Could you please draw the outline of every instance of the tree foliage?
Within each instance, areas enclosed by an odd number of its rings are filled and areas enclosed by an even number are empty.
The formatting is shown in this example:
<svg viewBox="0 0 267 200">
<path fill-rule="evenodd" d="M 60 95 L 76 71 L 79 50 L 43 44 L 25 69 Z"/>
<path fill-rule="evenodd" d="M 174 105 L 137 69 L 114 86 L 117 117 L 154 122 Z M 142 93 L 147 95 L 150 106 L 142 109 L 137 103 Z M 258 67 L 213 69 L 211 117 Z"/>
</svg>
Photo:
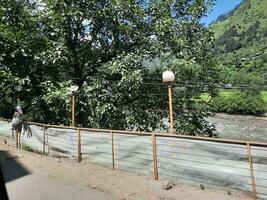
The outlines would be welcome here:
<svg viewBox="0 0 267 200">
<path fill-rule="evenodd" d="M 213 99 L 213 104 L 215 108 L 218 112 L 225 112 L 231 114 L 244 114 L 257 115 L 262 114 L 266 112 L 266 103 L 265 103 L 261 94 L 255 91 L 254 92 L 250 91 L 251 92 L 245 91 L 236 91 L 230 95 L 224 96 L 220 96 Z"/>
<path fill-rule="evenodd" d="M 108 0 L 102 1 L 96 0 L 90 1 L 58 0 L 38 1 L 8 0 L 0 4 L 0 43 L 2 51 L 0 59 L 0 67 L 3 81 L 10 89 L 16 84 L 13 77 L 17 77 L 21 80 L 28 79 L 30 84 L 23 83 L 23 91 L 19 94 L 22 100 L 29 119 L 50 123 L 69 123 L 70 110 L 69 105 L 70 97 L 66 96 L 67 88 L 73 83 L 79 85 L 79 90 L 77 94 L 77 122 L 85 126 L 103 128 L 153 130 L 162 126 L 162 118 L 167 116 L 166 86 L 154 87 L 161 81 L 150 78 L 161 79 L 163 67 L 172 69 L 176 72 L 178 81 L 192 80 L 193 76 L 197 80 L 209 81 L 217 77 L 217 73 L 212 64 L 208 62 L 212 33 L 200 23 L 200 19 L 206 12 L 212 1 L 196 0 L 173 1 L 169 0 L 160 1 L 156 0 L 145 1 L 139 0 Z M 205 122 L 204 117 L 209 116 L 208 106 L 189 100 L 201 93 L 202 87 L 197 87 L 193 90 L 186 87 L 183 96 L 177 97 L 176 110 L 176 127 L 184 133 L 199 134 L 206 130 L 210 130 L 210 126 Z M 1 98 L 1 106 L 6 108 L 0 114 L 10 118 L 10 111 L 15 104 L 15 99 L 11 104 L 7 104 L 6 97 L 14 95 L 14 91 L 7 93 L 1 88 L 4 94 Z M 166 54 L 170 60 L 177 60 L 171 64 L 166 64 L 160 68 L 149 67 L 145 64 L 158 59 L 164 59 Z M 215 88 L 207 87 L 208 92 L 215 93 Z M 151 94 L 158 94 L 156 98 Z"/>
</svg>

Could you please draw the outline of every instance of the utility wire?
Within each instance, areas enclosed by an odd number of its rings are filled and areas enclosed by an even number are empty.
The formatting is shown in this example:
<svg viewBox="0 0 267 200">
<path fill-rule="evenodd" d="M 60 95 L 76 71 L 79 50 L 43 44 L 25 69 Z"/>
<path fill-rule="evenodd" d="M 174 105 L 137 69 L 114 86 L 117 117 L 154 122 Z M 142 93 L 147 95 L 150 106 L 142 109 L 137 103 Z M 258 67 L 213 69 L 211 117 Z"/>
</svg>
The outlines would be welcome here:
<svg viewBox="0 0 267 200">
<path fill-rule="evenodd" d="M 209 82 L 191 81 L 180 81 L 176 80 L 171 84 L 173 88 L 174 87 L 187 87 L 196 88 L 209 87 L 213 87 L 219 89 L 228 89 L 226 90 L 235 89 L 243 89 L 262 90 L 267 89 L 267 85 L 243 85 L 243 84 L 227 86 L 225 85 L 213 82 Z M 138 84 L 143 85 L 153 85 L 157 86 L 166 87 L 167 84 L 162 82 L 161 83 L 162 79 L 151 78 L 147 78 L 147 80 L 156 80 L 161 82 L 141 82 Z M 104 79 L 108 82 L 119 82 L 122 80 L 112 80 Z M 71 77 L 73 79 L 81 79 L 83 78 Z M 98 76 L 93 76 L 96 77 Z"/>
<path fill-rule="evenodd" d="M 267 85 L 262 86 L 260 85 L 235 85 L 231 86 L 228 88 L 225 86 L 221 84 L 217 83 L 202 82 L 190 81 L 175 81 L 170 85 L 174 86 L 195 87 L 204 87 L 213 86 L 217 88 L 228 89 L 267 89 Z M 161 82 L 141 82 L 138 84 L 145 85 L 156 85 L 165 86 L 168 84 Z M 118 82 L 122 80 L 120 80 L 106 80 L 109 82 Z M 198 85 L 201 84 L 203 85 Z M 183 83 L 185 84 L 182 84 Z"/>
<path fill-rule="evenodd" d="M 206 81 L 200 81 L 184 80 L 185 81 L 179 80 L 174 80 L 173 84 L 178 83 L 184 83 L 189 84 L 187 83 L 201 84 L 210 85 L 210 84 L 223 85 L 219 83 L 218 82 Z M 166 84 L 162 82 L 162 79 L 157 78 L 153 78 L 141 77 L 145 80 L 153 80 L 158 81 L 160 82 L 156 84 Z M 239 87 L 243 86 L 245 87 L 248 86 L 261 86 L 259 85 L 248 85 L 240 84 L 235 86 L 241 86 Z M 79 79 L 81 80 L 85 78 L 73 77 L 66 77 L 64 78 L 75 79 Z M 97 76 L 89 76 L 88 77 L 99 78 L 103 78 L 105 77 Z M 107 79 L 105 80 L 117 82 L 122 81 L 120 80 L 111 80 Z M 155 82 L 143 82 L 146 83 L 157 83 Z M 267 85 L 264 85 L 264 87 L 267 87 Z"/>
</svg>

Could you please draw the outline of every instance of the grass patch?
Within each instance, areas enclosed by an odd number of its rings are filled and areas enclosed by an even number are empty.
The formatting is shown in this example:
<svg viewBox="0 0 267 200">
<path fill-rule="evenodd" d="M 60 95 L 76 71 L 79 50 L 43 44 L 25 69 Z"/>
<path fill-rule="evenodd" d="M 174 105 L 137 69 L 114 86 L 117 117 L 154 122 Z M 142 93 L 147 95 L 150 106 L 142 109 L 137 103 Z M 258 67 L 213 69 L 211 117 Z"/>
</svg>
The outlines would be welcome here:
<svg viewBox="0 0 267 200">
<path fill-rule="evenodd" d="M 209 101 L 211 97 L 210 96 L 208 93 L 202 93 L 200 96 L 201 99 L 205 101 Z"/>
<path fill-rule="evenodd" d="M 22 144 L 22 149 L 29 152 L 34 152 L 34 149 L 24 144 Z"/>
<path fill-rule="evenodd" d="M 235 95 L 236 95 L 240 92 L 237 90 L 222 90 L 221 92 L 220 90 L 219 97 L 215 98 L 218 100 L 218 98 L 222 100 L 223 99 L 234 99 Z M 263 105 L 260 106 L 262 110 L 263 109 L 267 111 L 267 91 L 263 91 L 259 93 L 261 93 L 261 96 L 263 101 Z M 208 93 L 205 93 L 201 94 L 200 98 L 205 101 L 209 101 L 211 98 L 209 94 Z M 250 104 L 254 103 L 252 102 L 249 104 L 247 104 L 247 107 L 251 106 Z M 257 109 L 260 107 L 254 107 Z M 242 100 L 244 101 L 246 100 L 244 99 Z M 243 99 L 239 99 L 241 100 Z"/>
<path fill-rule="evenodd" d="M 261 92 L 261 93 L 263 97 L 263 99 L 267 105 L 267 91 L 265 91 Z"/>
<path fill-rule="evenodd" d="M 238 90 L 232 90 L 230 91 L 221 91 L 219 94 L 219 96 L 224 97 L 230 97 L 234 95 L 237 91 Z M 207 93 L 202 93 L 200 97 L 201 97 L 201 99 L 205 101 L 209 101 L 211 98 L 209 94 Z M 265 103 L 267 104 L 267 91 L 262 91 L 261 94 Z"/>
<path fill-rule="evenodd" d="M 23 146 L 21 146 L 23 150 L 30 152 L 39 153 L 37 154 L 42 154 L 42 152 L 34 149 L 31 147 L 27 145 L 23 144 L 21 145 Z"/>
<path fill-rule="evenodd" d="M 261 115 L 267 112 L 267 91 L 263 91 L 259 93 L 245 93 L 239 90 L 224 90 L 220 91 L 219 96 L 215 97 L 212 102 L 212 103 L 214 107 L 217 112 L 223 112 L 231 114 L 246 114 L 257 115 Z M 207 101 L 211 100 L 211 98 L 208 93 L 203 93 L 200 97 L 203 101 Z"/>
</svg>

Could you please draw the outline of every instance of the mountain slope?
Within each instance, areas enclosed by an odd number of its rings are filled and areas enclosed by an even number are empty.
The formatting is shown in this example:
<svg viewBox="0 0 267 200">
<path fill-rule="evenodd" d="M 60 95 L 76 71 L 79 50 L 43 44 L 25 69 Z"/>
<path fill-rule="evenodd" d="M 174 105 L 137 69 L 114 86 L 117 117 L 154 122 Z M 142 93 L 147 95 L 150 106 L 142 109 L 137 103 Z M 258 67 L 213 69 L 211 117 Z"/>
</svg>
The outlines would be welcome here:
<svg viewBox="0 0 267 200">
<path fill-rule="evenodd" d="M 215 40 L 214 58 L 217 63 L 224 65 L 225 81 L 239 83 L 243 83 L 266 84 L 267 72 L 267 0 L 244 0 L 227 18 L 212 25 L 211 29 L 214 31 Z M 240 77 L 240 75 L 247 76 L 248 80 L 244 77 Z M 240 80 L 236 80 L 238 76 Z"/>
<path fill-rule="evenodd" d="M 263 31 L 267 30 L 267 0 L 244 0 L 235 10 L 229 17 L 224 20 L 214 24 L 212 28 L 215 32 L 215 38 L 219 38 L 223 33 L 231 27 L 235 26 L 238 32 L 241 33 L 248 30 L 250 26 L 255 24 L 257 21 L 260 22 L 259 27 L 259 31 Z"/>
</svg>

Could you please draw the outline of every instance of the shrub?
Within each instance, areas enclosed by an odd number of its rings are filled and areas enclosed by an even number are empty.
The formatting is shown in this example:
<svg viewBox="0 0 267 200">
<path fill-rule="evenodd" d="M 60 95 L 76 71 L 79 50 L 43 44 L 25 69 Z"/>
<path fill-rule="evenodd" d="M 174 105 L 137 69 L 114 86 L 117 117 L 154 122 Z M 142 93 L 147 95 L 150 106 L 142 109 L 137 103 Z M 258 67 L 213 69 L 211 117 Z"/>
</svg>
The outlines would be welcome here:
<svg viewBox="0 0 267 200">
<path fill-rule="evenodd" d="M 266 112 L 266 104 L 264 101 L 263 97 L 260 93 L 256 92 L 247 92 L 235 91 L 237 92 L 232 92 L 226 95 L 221 95 L 213 99 L 213 103 L 214 107 L 217 112 L 225 112 L 231 114 L 250 114 L 255 115 L 262 114 Z"/>
<path fill-rule="evenodd" d="M 242 43 L 233 38 L 229 38 L 231 39 L 228 39 L 225 47 L 226 52 L 232 52 L 241 48 L 242 48 Z"/>
</svg>

